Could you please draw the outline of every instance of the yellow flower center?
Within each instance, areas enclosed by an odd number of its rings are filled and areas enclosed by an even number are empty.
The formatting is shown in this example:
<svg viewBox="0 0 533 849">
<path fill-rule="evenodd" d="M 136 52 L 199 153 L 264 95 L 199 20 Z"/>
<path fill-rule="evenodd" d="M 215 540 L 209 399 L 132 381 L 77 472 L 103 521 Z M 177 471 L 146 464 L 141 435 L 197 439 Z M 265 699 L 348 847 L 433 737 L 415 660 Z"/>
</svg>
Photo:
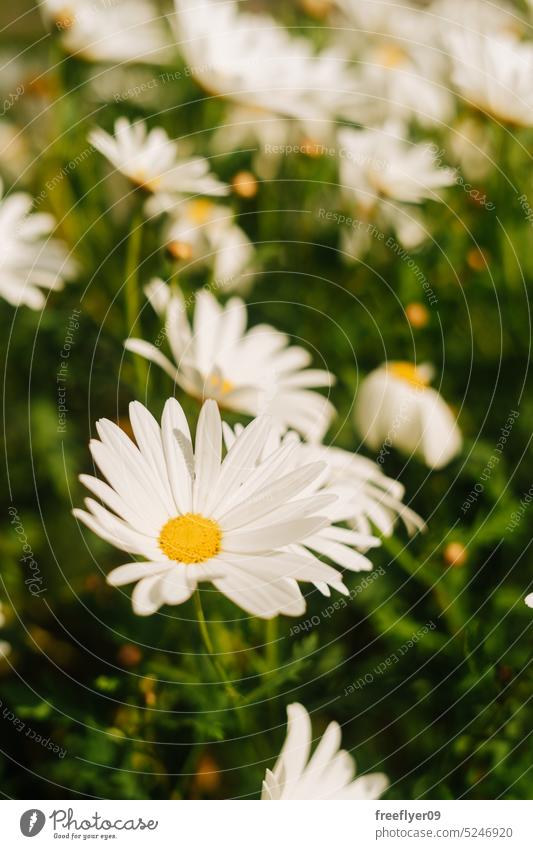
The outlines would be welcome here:
<svg viewBox="0 0 533 849">
<path fill-rule="evenodd" d="M 399 67 L 405 62 L 407 55 L 403 49 L 397 44 L 390 42 L 379 46 L 375 52 L 375 59 L 378 64 L 390 69 Z"/>
<path fill-rule="evenodd" d="M 168 249 L 171 255 L 176 259 L 186 261 L 192 260 L 193 255 L 193 248 L 191 244 L 187 242 L 177 240 L 173 240 L 168 245 Z"/>
<path fill-rule="evenodd" d="M 206 223 L 213 209 L 214 205 L 212 202 L 206 199 L 198 199 L 192 201 L 188 204 L 187 211 L 190 218 L 195 224 L 200 225 Z"/>
<path fill-rule="evenodd" d="M 163 527 L 159 535 L 159 545 L 164 554 L 170 559 L 187 564 L 200 563 L 206 561 L 220 553 L 222 535 L 221 530 L 217 522 L 195 513 L 188 513 L 169 520 Z"/>
<path fill-rule="evenodd" d="M 388 364 L 387 369 L 393 376 L 406 382 L 415 388 L 420 389 L 424 388 L 428 386 L 428 378 L 413 364 L 406 361 L 396 361 Z"/>
<path fill-rule="evenodd" d="M 216 374 L 213 374 L 208 377 L 206 382 L 207 392 L 212 391 L 218 394 L 226 394 L 234 390 L 234 384 L 230 381 Z"/>
<path fill-rule="evenodd" d="M 161 184 L 161 178 L 156 176 L 150 178 L 142 167 L 132 173 L 130 179 L 138 186 L 146 191 L 154 193 L 157 192 Z"/>
</svg>

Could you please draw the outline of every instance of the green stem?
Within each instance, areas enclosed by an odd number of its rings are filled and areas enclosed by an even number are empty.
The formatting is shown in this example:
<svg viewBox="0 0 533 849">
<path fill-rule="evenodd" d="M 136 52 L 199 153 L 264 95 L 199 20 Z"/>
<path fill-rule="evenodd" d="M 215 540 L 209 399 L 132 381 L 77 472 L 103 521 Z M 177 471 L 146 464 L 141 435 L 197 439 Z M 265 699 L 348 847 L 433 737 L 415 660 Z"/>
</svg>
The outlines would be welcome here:
<svg viewBox="0 0 533 849">
<path fill-rule="evenodd" d="M 143 215 L 139 211 L 133 218 L 127 246 L 125 290 L 126 306 L 126 337 L 134 337 L 139 316 L 140 308 L 139 273 L 139 268 L 142 240 Z M 146 364 L 143 358 L 136 354 L 134 361 L 138 394 L 142 397 L 146 387 Z"/>
<path fill-rule="evenodd" d="M 278 617 L 274 617 L 274 618 L 267 620 L 265 634 L 266 646 L 265 657 L 267 669 L 267 674 L 277 670 L 279 661 L 278 640 Z"/>
<path fill-rule="evenodd" d="M 226 671 L 218 659 L 209 632 L 202 605 L 200 590 L 196 589 L 194 596 L 194 602 L 196 615 L 203 642 L 210 661 L 216 673 L 224 683 L 226 692 L 232 701 L 237 704 L 241 702 L 240 695 L 231 682 Z"/>
<path fill-rule="evenodd" d="M 433 576 L 406 550 L 404 545 L 393 537 L 382 537 L 383 546 L 410 577 L 417 581 L 432 594 L 452 635 L 458 634 L 462 629 L 462 623 L 456 615 L 453 602 L 440 579 L 435 580 Z"/>
</svg>

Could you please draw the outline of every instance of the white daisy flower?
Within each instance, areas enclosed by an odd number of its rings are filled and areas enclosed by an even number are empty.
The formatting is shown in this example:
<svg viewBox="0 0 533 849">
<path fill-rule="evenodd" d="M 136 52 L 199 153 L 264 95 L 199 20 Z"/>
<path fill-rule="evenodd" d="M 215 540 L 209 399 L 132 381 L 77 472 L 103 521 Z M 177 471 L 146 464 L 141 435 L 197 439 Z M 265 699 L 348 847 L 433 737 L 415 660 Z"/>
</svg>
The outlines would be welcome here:
<svg viewBox="0 0 533 849">
<path fill-rule="evenodd" d="M 453 65 L 451 78 L 467 104 L 504 123 L 519 127 L 533 127 L 533 93 L 531 82 L 533 75 L 533 44 L 521 42 L 516 37 L 476 32 L 457 28 L 450 30 L 445 41 Z"/>
<path fill-rule="evenodd" d="M 55 27 L 62 36 L 62 43 L 66 51 L 89 61 L 117 63 L 127 62 L 156 64 L 170 60 L 173 54 L 170 43 L 170 34 L 164 18 L 148 0 L 62 0 L 43 0 L 40 4 L 41 12 L 46 23 Z"/>
<path fill-rule="evenodd" d="M 337 722 L 330 722 L 311 757 L 311 748 L 313 740 L 310 715 L 300 703 L 293 703 L 287 707 L 288 723 L 287 736 L 273 771 L 267 769 L 262 790 L 262 800 L 376 800 L 386 791 L 389 781 L 383 773 L 373 773 L 355 778 L 356 766 L 354 758 L 348 751 L 341 749 L 341 728 Z"/>
<path fill-rule="evenodd" d="M 241 12 L 236 1 L 206 0 L 193 4 L 186 0 L 176 0 L 176 33 L 180 49 L 193 75 L 208 92 L 225 97 L 251 110 L 249 130 L 256 129 L 258 142 L 268 142 L 272 135 L 279 136 L 269 125 L 282 123 L 287 119 L 294 119 L 306 126 L 309 121 L 317 132 L 324 132 L 324 124 L 332 124 L 340 116 L 356 118 L 355 90 L 356 85 L 345 58 L 339 51 L 332 49 L 314 55 L 311 43 L 306 39 L 293 37 L 270 16 Z M 253 110 L 257 120 L 253 122 Z"/>
<path fill-rule="evenodd" d="M 362 107 L 363 118 L 358 123 L 380 123 L 387 119 L 408 120 L 415 118 L 423 127 L 448 123 L 454 111 L 454 99 L 447 87 L 447 63 L 438 44 L 437 29 L 434 16 L 425 10 L 405 2 L 381 2 L 377 0 L 339 0 L 338 4 L 343 13 L 339 27 L 341 42 L 345 44 L 360 68 L 360 89 L 368 95 Z"/>
<path fill-rule="evenodd" d="M 521 12 L 512 4 L 499 0 L 498 4 L 488 0 L 433 0 L 430 7 L 430 12 L 435 22 L 436 32 L 440 34 L 439 41 L 445 40 L 451 30 L 459 30 L 505 36 L 522 36 L 527 30 L 527 23 Z"/>
<path fill-rule="evenodd" d="M 288 337 L 265 323 L 246 330 L 247 310 L 244 302 L 235 296 L 223 307 L 209 291 L 201 290 L 197 293 L 192 328 L 187 317 L 185 301 L 178 289 L 171 290 L 162 280 L 156 280 L 145 291 L 155 309 L 165 320 L 166 335 L 174 360 L 174 364 L 156 346 L 141 339 L 126 339 L 125 348 L 161 366 L 185 392 L 198 399 L 211 398 L 224 408 L 252 416 L 266 413 L 284 426 L 295 429 L 311 441 L 320 441 L 327 430 L 335 411 L 329 400 L 313 390 L 319 387 L 330 387 L 335 380 L 328 371 L 308 368 L 312 356 L 302 347 L 289 345 Z"/>
<path fill-rule="evenodd" d="M 46 213 L 31 213 L 33 199 L 26 193 L 14 193 L 2 199 L 2 185 L 0 181 L 0 242 L 2 246 L 0 254 L 0 295 L 11 304 L 15 306 L 26 305 L 34 309 L 43 308 L 46 299 L 40 288 L 47 290 L 58 290 L 63 288 L 64 281 L 73 275 L 76 269 L 75 264 L 69 256 L 67 248 L 62 242 L 50 236 L 56 225 L 54 217 Z"/>
<path fill-rule="evenodd" d="M 165 130 L 159 126 L 149 131 L 143 120 L 132 124 L 125 118 L 119 118 L 115 123 L 115 136 L 111 135 L 99 128 L 92 131 L 89 135 L 89 142 L 111 162 L 113 166 L 135 184 L 148 192 L 162 196 L 161 208 L 172 206 L 176 201 L 176 195 L 187 194 L 226 195 L 229 191 L 229 187 L 221 182 L 210 172 L 207 160 L 202 157 L 179 159 L 178 154 L 178 144 L 169 138 Z"/>
<path fill-rule="evenodd" d="M 371 373 L 362 383 L 356 398 L 355 409 L 355 421 L 362 438 L 372 450 L 386 450 L 390 447 L 395 447 L 406 454 L 416 454 L 428 467 L 436 469 L 443 467 L 461 450 L 462 438 L 453 413 L 437 391 L 429 386 L 433 369 L 426 365 L 417 366 L 408 362 L 388 362 Z"/>
<path fill-rule="evenodd" d="M 440 200 L 440 190 L 455 183 L 455 173 L 452 169 L 440 167 L 434 145 L 419 143 L 410 143 L 405 139 L 401 125 L 390 121 L 380 129 L 359 130 L 344 129 L 339 132 L 341 191 L 346 203 L 352 207 L 361 222 L 372 222 L 384 230 L 392 229 L 402 245 L 409 249 L 416 247 L 426 238 L 427 233 L 414 208 L 427 199 Z M 343 231 L 344 248 L 358 257 L 370 244 L 371 237 L 365 227 L 349 232 Z"/>
<path fill-rule="evenodd" d="M 320 494 L 334 496 L 331 503 L 322 510 L 331 523 L 290 548 L 296 553 L 323 556 L 340 568 L 355 572 L 372 570 L 373 564 L 365 553 L 381 544 L 374 532 L 375 527 L 385 536 L 391 536 L 397 517 L 402 518 L 409 533 L 425 529 L 425 523 L 416 513 L 402 503 L 404 488 L 400 483 L 386 477 L 375 463 L 368 459 L 338 448 L 302 443 L 296 433 L 289 431 L 283 437 L 273 429 L 259 462 L 267 462 L 269 453 L 275 452 L 283 445 L 293 446 L 291 457 L 287 462 L 286 471 L 320 461 L 324 467 L 324 474 L 310 483 L 305 493 L 306 497 Z M 231 448 L 243 426 L 237 425 L 233 431 L 224 423 L 224 437 L 227 449 Z M 317 583 L 317 588 L 325 595 L 330 596 L 329 584 Z M 348 590 L 342 585 L 331 585 L 340 592 L 346 594 Z"/>
<path fill-rule="evenodd" d="M 207 267 L 211 268 L 215 286 L 225 291 L 248 290 L 253 282 L 254 273 L 252 267 L 255 256 L 255 249 L 245 232 L 236 224 L 234 213 L 230 207 L 220 205 L 203 198 L 190 200 L 181 203 L 174 209 L 166 234 L 167 248 L 175 258 L 186 262 L 187 266 L 194 270 Z"/>
<path fill-rule="evenodd" d="M 210 581 L 217 589 L 250 614 L 269 619 L 281 613 L 294 616 L 303 614 L 306 604 L 296 581 L 318 581 L 337 585 L 342 579 L 340 573 L 310 556 L 302 556 L 286 548 L 329 524 L 322 512 L 334 496 L 299 497 L 323 470 L 323 465 L 314 463 L 286 472 L 286 464 L 291 449 L 283 446 L 265 463 L 256 464 L 269 437 L 269 419 L 255 419 L 242 433 L 223 459 L 222 454 L 222 424 L 217 405 L 212 400 L 204 403 L 200 414 L 194 449 L 187 421 L 179 403 L 171 397 L 164 406 L 161 428 L 143 405 L 134 401 L 130 406 L 130 419 L 137 446 L 114 423 L 102 419 L 96 424 L 100 440 L 90 441 L 92 457 L 110 484 L 83 474 L 80 479 L 100 501 L 86 499 L 87 511 L 76 509 L 73 514 L 101 537 L 121 550 L 147 558 L 120 566 L 108 575 L 108 582 L 116 587 L 136 582 L 132 597 L 133 609 L 139 615 L 153 614 L 164 604 L 179 604 L 188 600 L 201 581 Z"/>
</svg>

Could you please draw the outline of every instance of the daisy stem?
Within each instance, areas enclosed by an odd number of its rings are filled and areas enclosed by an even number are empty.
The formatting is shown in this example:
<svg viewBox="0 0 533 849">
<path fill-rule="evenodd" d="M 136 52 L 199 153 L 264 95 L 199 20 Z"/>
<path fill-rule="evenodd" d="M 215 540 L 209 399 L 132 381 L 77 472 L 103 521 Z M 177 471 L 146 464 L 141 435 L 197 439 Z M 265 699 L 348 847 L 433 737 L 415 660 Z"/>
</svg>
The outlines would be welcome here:
<svg viewBox="0 0 533 849">
<path fill-rule="evenodd" d="M 240 695 L 232 684 L 226 671 L 222 665 L 218 660 L 206 621 L 200 594 L 200 590 L 196 589 L 194 596 L 194 602 L 196 615 L 203 642 L 210 661 L 216 673 L 224 683 L 225 689 L 232 702 L 237 703 L 241 701 Z"/>
<path fill-rule="evenodd" d="M 140 309 L 140 297 L 138 275 L 142 237 L 143 216 L 139 211 L 133 218 L 127 246 L 125 290 L 126 304 L 126 320 L 127 324 L 126 337 L 134 337 Z M 146 377 L 145 362 L 142 357 L 136 356 L 134 361 L 137 383 L 137 390 L 142 398 L 146 385 Z"/>
</svg>

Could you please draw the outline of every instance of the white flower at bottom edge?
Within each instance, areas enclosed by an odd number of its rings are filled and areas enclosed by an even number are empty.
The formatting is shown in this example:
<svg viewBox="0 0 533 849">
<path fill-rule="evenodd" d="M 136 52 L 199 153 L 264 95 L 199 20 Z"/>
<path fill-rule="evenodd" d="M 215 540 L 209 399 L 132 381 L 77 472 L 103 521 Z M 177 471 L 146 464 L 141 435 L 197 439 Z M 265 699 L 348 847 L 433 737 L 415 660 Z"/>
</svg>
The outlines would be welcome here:
<svg viewBox="0 0 533 849">
<path fill-rule="evenodd" d="M 90 132 L 88 138 L 91 144 L 120 172 L 138 186 L 149 192 L 163 196 L 167 199 L 161 203 L 162 210 L 172 205 L 172 197 L 178 194 L 202 194 L 218 196 L 227 194 L 229 190 L 228 186 L 220 182 L 210 171 L 208 162 L 204 157 L 178 158 L 178 143 L 170 139 L 163 127 L 155 127 L 149 131 L 144 121 L 133 123 L 123 117 L 115 122 L 114 137 L 98 127 Z"/>
<path fill-rule="evenodd" d="M 334 376 L 327 370 L 308 368 L 312 356 L 301 346 L 289 346 L 288 336 L 269 325 L 261 324 L 247 330 L 247 305 L 238 297 L 231 298 L 223 307 L 210 291 L 200 290 L 195 295 L 194 317 L 191 325 L 187 317 L 185 300 L 177 288 L 170 289 L 163 281 L 156 279 L 144 290 L 154 308 L 165 320 L 166 335 L 174 360 L 174 364 L 154 345 L 142 339 L 131 338 L 125 341 L 126 349 L 146 358 L 164 369 L 185 392 L 199 399 L 212 398 L 223 408 L 252 416 L 267 414 L 283 426 L 295 429 L 311 441 L 321 441 L 336 411 L 330 401 L 314 389 L 329 386 L 334 383 Z"/>
<path fill-rule="evenodd" d="M 336 721 L 329 724 L 311 757 L 312 733 L 310 716 L 307 710 L 299 702 L 287 706 L 288 726 L 286 739 L 274 769 L 266 771 L 261 800 L 371 800 L 380 798 L 387 788 L 389 781 L 383 773 L 372 773 L 355 778 L 356 768 L 355 760 L 349 752 L 340 748 L 341 740 L 341 729 Z"/>
<path fill-rule="evenodd" d="M 104 419 L 96 423 L 100 440 L 90 440 L 92 457 L 110 484 L 85 474 L 79 478 L 104 505 L 91 498 L 86 499 L 87 511 L 76 509 L 73 514 L 101 537 L 121 550 L 144 557 L 147 561 L 131 562 L 112 570 L 107 582 L 115 586 L 137 582 L 132 597 L 134 611 L 141 616 L 155 613 L 162 604 L 180 604 L 189 598 L 200 582 L 207 581 L 248 613 L 267 619 L 279 614 L 300 615 L 305 611 L 305 602 L 296 581 L 320 581 L 336 585 L 342 582 L 341 574 L 310 555 L 302 556 L 286 548 L 329 524 L 322 511 L 335 497 L 321 494 L 301 497 L 313 479 L 323 473 L 323 464 L 312 463 L 286 472 L 291 447 L 283 446 L 265 462 L 257 464 L 272 426 L 267 418 L 256 419 L 246 427 L 222 459 L 222 424 L 217 405 L 212 400 L 204 403 L 199 418 L 194 449 L 186 418 L 179 403 L 171 397 L 164 406 L 161 428 L 143 404 L 131 402 L 130 419 L 137 446 L 116 424 Z"/>
<path fill-rule="evenodd" d="M 45 303 L 45 295 L 39 289 L 58 290 L 63 289 L 64 281 L 75 273 L 76 266 L 63 242 L 50 237 L 56 223 L 54 217 L 47 213 L 31 212 L 33 201 L 30 195 L 17 192 L 2 199 L 2 185 L 0 180 L 0 295 L 11 304 L 15 306 L 26 305 L 34 309 L 41 309 Z"/>
<path fill-rule="evenodd" d="M 409 455 L 416 454 L 428 467 L 437 469 L 443 467 L 461 450 L 462 438 L 453 413 L 437 391 L 429 386 L 432 370 L 430 366 L 398 361 L 387 363 L 374 371 L 364 379 L 357 394 L 354 412 L 356 425 L 364 441 L 373 450 L 384 449 L 392 446 Z"/>
<path fill-rule="evenodd" d="M 303 555 L 311 553 L 325 557 L 336 566 L 353 572 L 368 571 L 374 566 L 365 553 L 380 545 L 380 539 L 373 534 L 373 525 L 385 536 L 391 536 L 397 517 L 402 518 L 409 533 L 425 529 L 425 523 L 415 512 L 402 503 L 404 488 L 400 483 L 385 476 L 374 462 L 349 451 L 334 447 L 302 443 L 296 433 L 289 431 L 283 437 L 273 429 L 260 462 L 267 462 L 269 454 L 279 450 L 280 445 L 293 446 L 285 471 L 314 462 L 321 462 L 324 466 L 324 473 L 311 482 L 304 494 L 307 498 L 313 495 L 334 495 L 333 499 L 322 511 L 330 521 L 328 525 L 291 546 L 290 550 Z M 242 429 L 240 424 L 233 430 L 223 423 L 225 445 L 230 449 Z M 317 589 L 328 597 L 331 593 L 330 585 L 316 582 Z M 344 585 L 331 584 L 333 588 L 344 594 L 349 592 Z"/>
</svg>

